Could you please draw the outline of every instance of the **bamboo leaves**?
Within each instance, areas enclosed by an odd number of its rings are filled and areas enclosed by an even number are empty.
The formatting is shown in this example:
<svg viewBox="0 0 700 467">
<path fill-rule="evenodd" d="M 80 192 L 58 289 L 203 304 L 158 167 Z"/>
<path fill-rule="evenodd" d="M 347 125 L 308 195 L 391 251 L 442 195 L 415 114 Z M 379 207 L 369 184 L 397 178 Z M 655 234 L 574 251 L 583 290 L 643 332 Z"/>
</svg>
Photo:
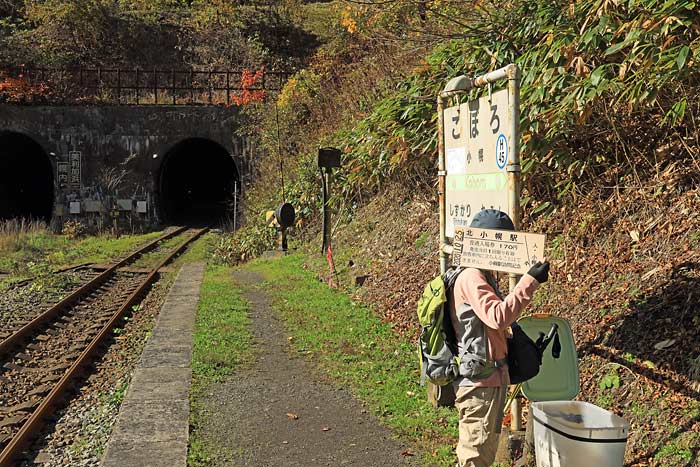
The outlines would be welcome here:
<svg viewBox="0 0 700 467">
<path fill-rule="evenodd" d="M 578 181 L 594 174 L 610 160 L 616 160 L 617 154 L 578 151 L 572 140 L 586 133 L 591 126 L 611 130 L 613 115 L 651 109 L 661 109 L 660 124 L 675 126 L 687 119 L 688 96 L 683 83 L 698 80 L 697 60 L 700 53 L 700 25 L 696 2 L 685 0 L 537 0 L 508 2 L 508 8 L 503 8 L 504 2 L 494 1 L 482 4 L 478 14 L 457 2 L 451 3 L 451 15 L 470 26 L 453 32 L 455 39 L 439 42 L 415 72 L 368 106 L 368 114 L 336 134 L 333 143 L 346 149 L 343 178 L 338 181 L 343 197 L 349 198 L 377 190 L 387 178 L 415 179 L 415 174 L 425 177 L 434 164 L 437 142 L 435 96 L 449 78 L 462 74 L 474 76 L 515 61 L 522 71 L 521 88 L 521 121 L 523 165 L 527 177 L 543 173 L 553 174 L 551 182 L 559 197 L 576 196 Z M 549 201 L 533 207 L 533 214 L 546 214 L 554 209 L 556 203 Z"/>
<path fill-rule="evenodd" d="M 690 49 L 688 45 L 683 45 L 685 46 L 682 46 L 680 51 L 677 57 L 676 62 L 678 66 L 678 69 L 681 70 L 684 66 L 686 62 L 686 60 L 690 51 Z"/>
</svg>

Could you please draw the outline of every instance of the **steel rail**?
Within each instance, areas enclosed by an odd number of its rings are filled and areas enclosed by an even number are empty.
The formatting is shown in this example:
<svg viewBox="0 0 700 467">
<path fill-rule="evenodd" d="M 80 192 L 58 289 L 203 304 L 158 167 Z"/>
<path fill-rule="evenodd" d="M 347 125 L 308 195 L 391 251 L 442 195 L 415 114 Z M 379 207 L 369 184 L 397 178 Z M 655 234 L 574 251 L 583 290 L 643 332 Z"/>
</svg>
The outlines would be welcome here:
<svg viewBox="0 0 700 467">
<path fill-rule="evenodd" d="M 79 374 L 80 369 L 87 364 L 93 353 L 110 333 L 114 326 L 137 301 L 139 297 L 155 280 L 159 273 L 159 270 L 185 249 L 187 246 L 209 230 L 209 228 L 204 228 L 197 231 L 189 238 L 176 247 L 167 257 L 151 270 L 149 274 L 116 312 L 95 338 L 90 343 L 66 372 L 23 425 L 21 429 L 12 438 L 9 443 L 0 454 L 0 467 L 11 467 L 15 465 L 15 461 L 23 451 L 34 436 L 39 433 L 42 427 L 42 421 L 62 398 L 63 394 L 67 390 L 72 379 Z"/>
<path fill-rule="evenodd" d="M 51 321 L 67 307 L 72 304 L 82 296 L 90 293 L 98 288 L 119 268 L 133 261 L 143 254 L 151 250 L 159 243 L 180 234 L 188 228 L 184 226 L 176 228 L 172 231 L 157 238 L 113 264 L 101 273 L 41 314 L 25 325 L 0 343 L 0 357 L 4 356 L 14 347 L 19 344 L 35 330 L 44 324 Z"/>
<path fill-rule="evenodd" d="M 179 227 L 168 233 L 163 235 L 128 255 L 123 259 L 116 262 L 107 269 L 38 316 L 22 327 L 4 340 L 0 342 L 0 359 L 8 354 L 14 347 L 18 345 L 40 327 L 56 318 L 61 312 L 72 304 L 82 296 L 91 293 L 100 286 L 119 268 L 129 263 L 156 246 L 157 244 L 185 231 L 187 226 Z"/>
</svg>

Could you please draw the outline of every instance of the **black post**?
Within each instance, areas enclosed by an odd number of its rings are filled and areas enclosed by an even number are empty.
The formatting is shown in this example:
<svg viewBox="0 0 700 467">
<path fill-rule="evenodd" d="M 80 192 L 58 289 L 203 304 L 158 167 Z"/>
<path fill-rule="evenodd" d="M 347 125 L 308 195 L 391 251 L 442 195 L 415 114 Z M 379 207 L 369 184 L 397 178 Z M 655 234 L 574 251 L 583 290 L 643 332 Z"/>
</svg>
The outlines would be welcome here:
<svg viewBox="0 0 700 467">
<path fill-rule="evenodd" d="M 322 235 L 322 247 L 321 251 L 322 255 L 326 255 L 329 243 L 330 211 L 328 204 L 327 172 L 331 169 L 326 167 L 326 174 L 322 166 L 320 169 L 321 173 L 322 189 L 323 212 Z"/>
<path fill-rule="evenodd" d="M 284 252 L 288 251 L 287 232 L 287 228 L 282 226 L 281 231 L 281 248 L 283 252 Z"/>
<path fill-rule="evenodd" d="M 323 235 L 322 254 L 326 256 L 331 240 L 331 234 L 330 230 L 331 216 L 330 208 L 328 202 L 332 177 L 332 168 L 338 168 L 341 164 L 340 162 L 341 152 L 338 148 L 319 148 L 318 153 L 318 164 L 321 171 L 323 198 Z"/>
</svg>

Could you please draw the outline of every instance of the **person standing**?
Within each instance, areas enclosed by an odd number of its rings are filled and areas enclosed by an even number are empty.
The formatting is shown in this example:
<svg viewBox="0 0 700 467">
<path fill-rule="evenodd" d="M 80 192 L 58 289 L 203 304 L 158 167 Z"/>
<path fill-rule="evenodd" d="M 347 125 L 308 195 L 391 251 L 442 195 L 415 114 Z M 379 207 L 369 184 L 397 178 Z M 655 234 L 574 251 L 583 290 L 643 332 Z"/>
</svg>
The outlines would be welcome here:
<svg viewBox="0 0 700 467">
<path fill-rule="evenodd" d="M 533 266 L 519 281 L 513 291 L 504 298 L 500 293 L 493 272 L 469 267 L 459 273 L 449 299 L 449 310 L 458 345 L 458 354 L 461 358 L 460 371 L 461 376 L 454 381 L 456 397 L 455 404 L 459 412 L 459 439 L 456 451 L 459 462 L 456 467 L 489 467 L 495 460 L 501 428 L 506 395 L 509 382 L 507 364 L 507 340 L 511 324 L 519 317 L 521 312 L 531 301 L 538 286 L 548 280 L 549 264 L 546 259 Z M 492 209 L 485 209 L 476 214 L 471 222 L 470 227 L 505 230 L 514 230 L 513 222 L 505 213 Z M 478 355 L 488 355 L 488 360 L 484 361 Z"/>
</svg>

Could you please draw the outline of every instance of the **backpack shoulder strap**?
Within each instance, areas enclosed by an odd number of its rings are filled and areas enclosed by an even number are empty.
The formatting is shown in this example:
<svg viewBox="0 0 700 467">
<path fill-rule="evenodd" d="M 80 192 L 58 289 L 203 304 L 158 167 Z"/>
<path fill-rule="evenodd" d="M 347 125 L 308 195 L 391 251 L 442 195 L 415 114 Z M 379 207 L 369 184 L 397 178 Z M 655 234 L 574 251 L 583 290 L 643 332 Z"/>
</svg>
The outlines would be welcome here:
<svg viewBox="0 0 700 467">
<path fill-rule="evenodd" d="M 456 280 L 459 275 L 465 268 L 460 266 L 455 269 L 448 269 L 443 275 L 443 281 L 445 285 L 445 289 L 446 291 L 452 288 Z"/>
<path fill-rule="evenodd" d="M 502 294 L 499 288 L 496 280 L 491 272 L 481 270 L 484 275 L 488 283 L 493 289 L 496 294 L 501 301 L 505 300 L 504 299 Z"/>
</svg>

